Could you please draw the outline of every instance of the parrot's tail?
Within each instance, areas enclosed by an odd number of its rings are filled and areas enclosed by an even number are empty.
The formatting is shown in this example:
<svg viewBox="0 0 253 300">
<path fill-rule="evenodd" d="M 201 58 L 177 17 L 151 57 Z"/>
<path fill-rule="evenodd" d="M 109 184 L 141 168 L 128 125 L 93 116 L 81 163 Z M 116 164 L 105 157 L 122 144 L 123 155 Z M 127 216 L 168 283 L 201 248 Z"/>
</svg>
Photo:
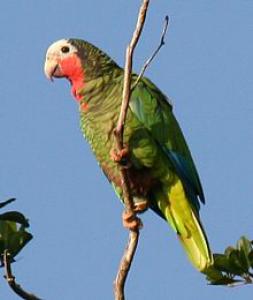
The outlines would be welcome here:
<svg viewBox="0 0 253 300">
<path fill-rule="evenodd" d="M 172 187 L 166 189 L 166 191 L 157 191 L 156 198 L 159 208 L 167 221 L 176 232 L 191 262 L 199 271 L 204 272 L 213 262 L 213 257 L 209 247 L 208 241 L 197 212 L 189 202 L 186 195 L 181 181 L 178 179 Z"/>
<path fill-rule="evenodd" d="M 192 263 L 199 271 L 204 272 L 208 269 L 209 266 L 213 264 L 213 258 L 205 232 L 203 228 L 199 219 L 192 212 L 193 222 L 195 223 L 193 228 L 189 232 L 188 236 L 179 233 L 178 235 L 179 239 L 183 246 L 189 258 Z"/>
</svg>

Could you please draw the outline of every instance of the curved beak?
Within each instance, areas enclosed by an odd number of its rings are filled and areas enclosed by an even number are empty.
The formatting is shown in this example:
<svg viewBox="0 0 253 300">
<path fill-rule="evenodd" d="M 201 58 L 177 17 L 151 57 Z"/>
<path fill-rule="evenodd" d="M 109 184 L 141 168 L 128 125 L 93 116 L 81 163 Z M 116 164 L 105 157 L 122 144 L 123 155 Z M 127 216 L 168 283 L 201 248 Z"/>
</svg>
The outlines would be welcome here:
<svg viewBox="0 0 253 300">
<path fill-rule="evenodd" d="M 62 77 L 61 67 L 60 69 L 59 61 L 55 58 L 53 58 L 47 57 L 46 60 L 44 67 L 44 71 L 46 76 L 49 80 L 53 81 L 53 77 Z"/>
</svg>

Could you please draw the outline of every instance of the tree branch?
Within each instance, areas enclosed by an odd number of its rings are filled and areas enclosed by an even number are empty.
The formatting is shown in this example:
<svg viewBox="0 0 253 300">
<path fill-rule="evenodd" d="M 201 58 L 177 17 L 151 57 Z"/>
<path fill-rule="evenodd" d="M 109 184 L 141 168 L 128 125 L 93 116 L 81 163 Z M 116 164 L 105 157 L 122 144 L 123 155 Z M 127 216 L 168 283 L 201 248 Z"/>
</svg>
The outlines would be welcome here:
<svg viewBox="0 0 253 300">
<path fill-rule="evenodd" d="M 135 230 L 137 231 L 129 231 L 129 238 L 128 243 L 126 247 L 119 266 L 116 278 L 114 282 L 114 290 L 115 300 L 123 300 L 125 299 L 124 292 L 124 288 L 128 273 L 131 267 L 131 266 L 135 252 L 137 248 L 139 237 L 139 230 Z"/>
<path fill-rule="evenodd" d="M 8 250 L 5 250 L 3 256 L 3 262 L 5 269 L 5 277 L 11 289 L 19 296 L 23 299 L 30 300 L 41 300 L 41 299 L 34 295 L 25 291 L 20 285 L 16 283 L 15 278 L 15 277 L 12 273 L 10 260 L 11 256 L 8 252 Z"/>
<path fill-rule="evenodd" d="M 128 108 L 130 98 L 131 94 L 131 79 L 132 71 L 133 57 L 133 53 L 140 37 L 145 22 L 147 10 L 149 4 L 149 0 L 144 0 L 140 8 L 137 22 L 135 31 L 134 32 L 131 41 L 126 50 L 125 60 L 124 77 L 124 82 L 122 98 L 122 104 L 120 114 L 115 132 L 116 138 L 116 142 L 119 150 L 123 149 L 123 135 L 124 125 Z"/>
<path fill-rule="evenodd" d="M 136 27 L 132 37 L 131 41 L 126 50 L 125 66 L 124 73 L 124 82 L 122 100 L 122 104 L 117 126 L 114 132 L 115 135 L 116 149 L 119 153 L 124 147 L 123 139 L 124 127 L 131 94 L 131 81 L 133 58 L 133 53 L 141 34 L 144 25 L 149 4 L 149 0 L 143 0 L 142 4 L 139 11 Z M 114 294 L 116 300 L 124 300 L 124 288 L 127 276 L 137 247 L 139 235 L 139 229 L 134 230 L 129 230 L 129 240 L 126 248 L 120 263 L 117 275 L 114 284 Z M 126 168 L 121 167 L 121 178 L 125 210 L 131 213 L 136 217 L 134 210 L 134 205 L 130 189 L 129 184 L 128 172 Z"/>
<path fill-rule="evenodd" d="M 160 43 L 153 53 L 152 54 L 148 60 L 147 58 L 147 60 L 143 66 L 140 73 L 139 74 L 134 84 L 131 89 L 134 90 L 134 89 L 140 80 L 143 76 L 146 70 L 158 53 L 162 47 L 164 44 L 165 46 L 165 38 L 167 31 L 169 23 L 169 18 L 167 15 L 164 20 L 164 24 L 161 36 Z"/>
</svg>

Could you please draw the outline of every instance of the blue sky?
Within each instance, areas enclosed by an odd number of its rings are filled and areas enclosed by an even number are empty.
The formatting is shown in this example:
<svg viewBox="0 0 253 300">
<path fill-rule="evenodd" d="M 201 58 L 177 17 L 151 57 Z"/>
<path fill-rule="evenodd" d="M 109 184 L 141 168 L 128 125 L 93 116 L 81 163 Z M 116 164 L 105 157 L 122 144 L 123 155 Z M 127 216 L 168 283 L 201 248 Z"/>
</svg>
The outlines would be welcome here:
<svg viewBox="0 0 253 300">
<path fill-rule="evenodd" d="M 27 289 L 46 299 L 90 299 L 95 300 L 112 299 L 112 283 L 128 234 L 121 226 L 122 205 L 105 179 L 79 130 L 78 109 L 71 96 L 68 81 L 58 80 L 53 84 L 47 81 L 43 73 L 45 51 L 53 41 L 66 37 L 76 37 L 85 39 L 97 45 L 113 57 L 119 64 L 123 65 L 125 47 L 132 34 L 140 1 L 107 0 L 15 1 L 11 0 L 2 2 L 0 13 L 0 34 L 1 38 L 0 57 L 0 97 L 1 101 L 0 124 L 1 147 L 0 152 L 0 200 L 17 196 L 17 202 L 8 208 L 20 210 L 29 217 L 34 238 L 19 256 L 17 263 L 13 267 L 17 280 Z M 135 58 L 135 70 L 139 71 L 143 63 L 158 43 L 164 16 L 170 15 L 170 25 L 165 45 L 146 74 L 173 100 L 175 113 L 184 132 L 196 162 L 208 203 L 202 207 L 201 214 L 212 248 L 216 252 L 222 251 L 244 234 L 252 238 L 252 199 L 253 107 L 253 44 L 252 40 L 253 24 L 253 1 L 217 0 L 208 1 L 156 0 L 151 3 L 146 25 Z M 252 286 L 233 289 L 208 286 L 204 278 L 190 265 L 173 232 L 164 222 L 151 212 L 147 212 L 143 217 L 144 224 L 136 257 L 126 287 L 127 299 L 169 299 L 173 300 L 252 299 Z M 0 285 L 0 299 L 18 299 L 9 289 L 2 277 Z"/>
</svg>

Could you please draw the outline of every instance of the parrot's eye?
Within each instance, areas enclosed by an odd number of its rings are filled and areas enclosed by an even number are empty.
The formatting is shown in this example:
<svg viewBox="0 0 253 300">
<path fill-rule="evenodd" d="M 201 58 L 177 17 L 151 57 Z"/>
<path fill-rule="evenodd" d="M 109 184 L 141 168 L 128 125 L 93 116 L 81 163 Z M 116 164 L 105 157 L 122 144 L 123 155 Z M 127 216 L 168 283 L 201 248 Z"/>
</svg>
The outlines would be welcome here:
<svg viewBox="0 0 253 300">
<path fill-rule="evenodd" d="M 67 46 L 63 46 L 61 49 L 62 53 L 68 53 L 70 50 L 71 49 Z"/>
</svg>

